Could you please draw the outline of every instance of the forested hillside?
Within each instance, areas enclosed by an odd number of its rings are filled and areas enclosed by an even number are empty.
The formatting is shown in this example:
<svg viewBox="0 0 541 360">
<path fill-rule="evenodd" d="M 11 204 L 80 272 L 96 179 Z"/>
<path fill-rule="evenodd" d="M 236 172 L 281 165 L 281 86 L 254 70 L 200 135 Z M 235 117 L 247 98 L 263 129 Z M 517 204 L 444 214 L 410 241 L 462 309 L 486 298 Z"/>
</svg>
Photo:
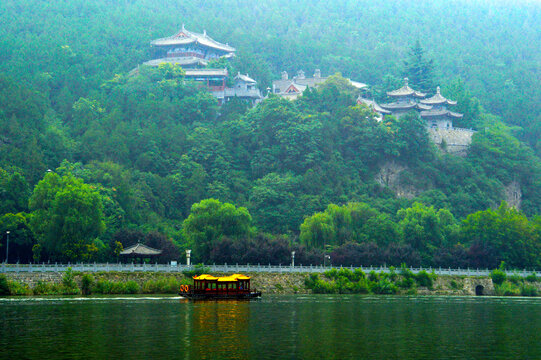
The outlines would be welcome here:
<svg viewBox="0 0 541 360">
<path fill-rule="evenodd" d="M 224 1 L 217 3 L 198 1 L 55 1 L 6 0 L 0 3 L 0 159 L 1 232 L 11 230 L 10 261 L 77 260 L 115 261 L 122 248 L 138 240 L 166 250 L 161 260 L 176 258 L 181 249 L 194 248 L 196 261 L 287 263 L 290 249 L 297 249 L 300 263 L 319 263 L 324 250 L 345 264 L 407 263 L 446 266 L 497 266 L 501 260 L 516 266 L 540 266 L 541 232 L 541 141 L 541 66 L 541 4 L 533 2 L 517 2 L 518 6 L 497 1 L 436 1 L 429 4 L 389 1 L 372 2 L 262 1 Z M 380 99 L 407 76 L 412 47 L 419 41 L 427 59 L 433 59 L 432 83 L 441 85 L 444 95 L 459 102 L 457 109 L 465 115 L 460 126 L 477 129 L 466 158 L 446 154 L 429 141 L 423 121 L 414 115 L 378 122 L 369 109 L 355 104 L 358 93 L 339 75 L 332 76 L 325 84 L 294 102 L 271 96 L 251 110 L 239 100 L 220 107 L 209 93 L 185 79 L 179 67 L 141 68 L 134 75 L 128 73 L 153 55 L 149 40 L 173 34 L 183 24 L 195 31 L 207 30 L 210 35 L 239 49 L 231 64 L 232 71 L 248 72 L 264 90 L 282 70 L 335 73 L 370 84 L 373 97 Z M 396 187 L 382 182 L 382 169 L 400 169 Z M 500 204 L 505 200 L 518 203 L 520 211 Z"/>
</svg>

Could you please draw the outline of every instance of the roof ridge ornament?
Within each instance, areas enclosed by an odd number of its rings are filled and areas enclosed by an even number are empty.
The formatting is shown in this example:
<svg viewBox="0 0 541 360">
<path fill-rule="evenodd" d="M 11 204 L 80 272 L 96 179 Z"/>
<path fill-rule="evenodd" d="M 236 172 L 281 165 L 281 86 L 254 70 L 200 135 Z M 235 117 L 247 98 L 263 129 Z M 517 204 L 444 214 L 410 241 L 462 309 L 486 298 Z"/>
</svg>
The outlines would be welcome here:
<svg viewBox="0 0 541 360">
<path fill-rule="evenodd" d="M 406 87 L 410 85 L 408 84 L 409 82 L 409 78 L 407 77 L 406 77 L 404 79 L 404 86 Z"/>
<path fill-rule="evenodd" d="M 438 93 L 436 94 L 440 94 L 440 86 L 437 86 L 436 92 Z"/>
</svg>

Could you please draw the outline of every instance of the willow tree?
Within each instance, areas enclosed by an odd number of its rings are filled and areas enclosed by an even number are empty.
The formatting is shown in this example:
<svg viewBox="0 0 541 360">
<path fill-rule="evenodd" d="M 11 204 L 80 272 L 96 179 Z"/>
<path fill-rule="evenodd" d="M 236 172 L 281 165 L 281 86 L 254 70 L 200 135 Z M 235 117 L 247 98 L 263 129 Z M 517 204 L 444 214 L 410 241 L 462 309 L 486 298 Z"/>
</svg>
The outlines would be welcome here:
<svg viewBox="0 0 541 360">
<path fill-rule="evenodd" d="M 43 249 L 51 260 L 72 261 L 90 260 L 98 250 L 93 241 L 106 229 L 103 219 L 103 207 L 100 194 L 94 187 L 71 175 L 61 176 L 55 173 L 48 173 L 36 186 L 30 199 L 29 205 L 32 211 L 30 223 L 30 227 Z"/>
</svg>

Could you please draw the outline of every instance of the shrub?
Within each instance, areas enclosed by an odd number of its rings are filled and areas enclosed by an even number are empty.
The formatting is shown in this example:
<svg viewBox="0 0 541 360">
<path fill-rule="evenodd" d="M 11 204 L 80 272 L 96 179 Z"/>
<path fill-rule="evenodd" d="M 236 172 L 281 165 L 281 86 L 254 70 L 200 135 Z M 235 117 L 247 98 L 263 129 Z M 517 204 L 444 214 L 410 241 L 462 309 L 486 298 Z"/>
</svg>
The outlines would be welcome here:
<svg viewBox="0 0 541 360">
<path fill-rule="evenodd" d="M 355 277 L 355 280 L 358 281 L 366 278 L 366 274 L 364 273 L 362 269 L 358 268 L 359 269 L 355 269 L 354 273 Z"/>
<path fill-rule="evenodd" d="M 398 290 L 398 288 L 392 283 L 387 279 L 383 279 L 376 282 L 373 282 L 371 288 L 372 292 L 376 294 L 395 294 Z"/>
<path fill-rule="evenodd" d="M 140 287 L 138 283 L 132 280 L 131 280 L 127 282 L 126 281 L 125 288 L 126 293 L 131 294 L 136 294 L 140 292 Z"/>
<path fill-rule="evenodd" d="M 81 279 L 81 291 L 83 295 L 90 295 L 91 293 L 91 289 L 94 283 L 94 279 L 92 275 L 90 274 L 84 274 Z"/>
<path fill-rule="evenodd" d="M 526 284 L 523 284 L 520 288 L 520 294 L 523 296 L 536 296 L 539 294 L 538 290 L 535 286 Z"/>
<path fill-rule="evenodd" d="M 10 293 L 8 281 L 6 275 L 2 274 L 0 274 L 0 296 L 2 296 L 9 295 Z"/>
<path fill-rule="evenodd" d="M 111 294 L 113 290 L 113 282 L 106 280 L 101 279 L 97 281 L 91 290 L 91 292 L 98 294 Z"/>
<path fill-rule="evenodd" d="M 388 278 L 392 281 L 395 282 L 398 276 L 396 273 L 396 270 L 394 266 L 391 266 L 389 270 Z"/>
<path fill-rule="evenodd" d="M 521 277 L 517 274 L 513 274 L 507 278 L 510 282 L 516 285 L 518 285 L 523 282 Z"/>
<path fill-rule="evenodd" d="M 312 273 L 314 274 L 311 274 L 307 277 L 306 277 L 304 282 L 306 287 L 309 289 L 313 289 L 313 288 L 319 279 L 319 274 L 318 274 Z"/>
<path fill-rule="evenodd" d="M 515 285 L 509 282 L 504 282 L 500 285 L 496 285 L 496 294 L 500 296 L 518 296 L 520 293 L 520 289 Z"/>
<path fill-rule="evenodd" d="M 79 289 L 74 279 L 74 274 L 71 267 L 68 267 L 68 268 L 64 274 L 62 280 L 62 294 L 65 295 L 74 295 L 79 293 Z"/>
<path fill-rule="evenodd" d="M 411 270 L 407 268 L 406 264 L 402 262 L 400 270 L 400 275 L 404 277 L 405 278 L 414 278 L 415 276 Z"/>
<path fill-rule="evenodd" d="M 332 269 L 324 272 L 324 274 L 325 276 L 330 279 L 334 279 L 338 277 L 338 270 L 334 268 Z"/>
<path fill-rule="evenodd" d="M 353 283 L 352 290 L 353 293 L 362 294 L 368 294 L 370 290 L 369 287 L 368 283 L 366 279 L 361 279 L 357 282 Z"/>
<path fill-rule="evenodd" d="M 529 282 L 534 283 L 538 281 L 536 274 L 537 273 L 533 273 L 529 275 L 524 279 Z"/>
<path fill-rule="evenodd" d="M 380 277 L 379 276 L 375 271 L 371 271 L 368 276 L 368 279 L 373 282 L 375 282 L 379 281 Z"/>
<path fill-rule="evenodd" d="M 452 289 L 456 289 L 456 290 L 460 289 L 460 285 L 454 280 L 451 280 L 450 283 L 450 285 Z"/>
<path fill-rule="evenodd" d="M 431 289 L 433 284 L 433 280 L 430 274 L 428 274 L 425 270 L 421 270 L 415 277 L 415 279 L 419 285 L 419 286 L 423 286 L 428 288 Z"/>
<path fill-rule="evenodd" d="M 180 281 L 173 277 L 163 277 L 163 276 L 156 279 L 152 279 L 145 282 L 142 287 L 142 293 L 152 293 L 157 294 L 155 293 L 166 294 L 176 294 L 180 286 Z"/>
<path fill-rule="evenodd" d="M 63 294 L 63 290 L 61 285 L 57 285 L 57 284 L 40 281 L 38 281 L 36 285 L 32 288 L 32 291 L 34 295 L 54 295 Z"/>
<path fill-rule="evenodd" d="M 23 296 L 32 295 L 32 291 L 29 287 L 28 285 L 19 283 L 20 282 L 14 281 L 8 281 L 8 285 L 10 294 L 13 295 L 21 295 Z"/>
<path fill-rule="evenodd" d="M 502 285 L 506 279 L 506 274 L 503 270 L 499 269 L 495 269 L 491 271 L 490 276 L 491 277 L 494 284 L 497 285 Z"/>
<path fill-rule="evenodd" d="M 410 277 L 405 277 L 403 278 L 397 282 L 397 285 L 401 288 L 405 289 L 409 289 L 413 288 L 414 284 L 414 279 Z"/>
</svg>

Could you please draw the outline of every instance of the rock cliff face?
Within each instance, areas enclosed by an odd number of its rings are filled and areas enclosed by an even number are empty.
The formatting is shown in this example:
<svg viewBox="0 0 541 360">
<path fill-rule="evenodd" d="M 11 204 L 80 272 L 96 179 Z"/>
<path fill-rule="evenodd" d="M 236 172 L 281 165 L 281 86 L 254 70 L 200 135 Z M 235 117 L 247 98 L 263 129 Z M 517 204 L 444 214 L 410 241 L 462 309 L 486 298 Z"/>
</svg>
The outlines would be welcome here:
<svg viewBox="0 0 541 360">
<path fill-rule="evenodd" d="M 514 207 L 519 210 L 521 206 L 522 194 L 520 185 L 517 181 L 513 181 L 505 187 L 504 193 L 505 197 L 504 200 L 506 201 L 509 206 Z"/>
<path fill-rule="evenodd" d="M 405 198 L 410 199 L 414 198 L 420 191 L 411 186 L 403 184 L 401 181 L 401 174 L 408 168 L 393 161 L 391 161 L 382 165 L 379 172 L 376 174 L 375 181 L 382 186 L 387 187 L 395 193 L 397 197 L 401 197 Z"/>
</svg>

